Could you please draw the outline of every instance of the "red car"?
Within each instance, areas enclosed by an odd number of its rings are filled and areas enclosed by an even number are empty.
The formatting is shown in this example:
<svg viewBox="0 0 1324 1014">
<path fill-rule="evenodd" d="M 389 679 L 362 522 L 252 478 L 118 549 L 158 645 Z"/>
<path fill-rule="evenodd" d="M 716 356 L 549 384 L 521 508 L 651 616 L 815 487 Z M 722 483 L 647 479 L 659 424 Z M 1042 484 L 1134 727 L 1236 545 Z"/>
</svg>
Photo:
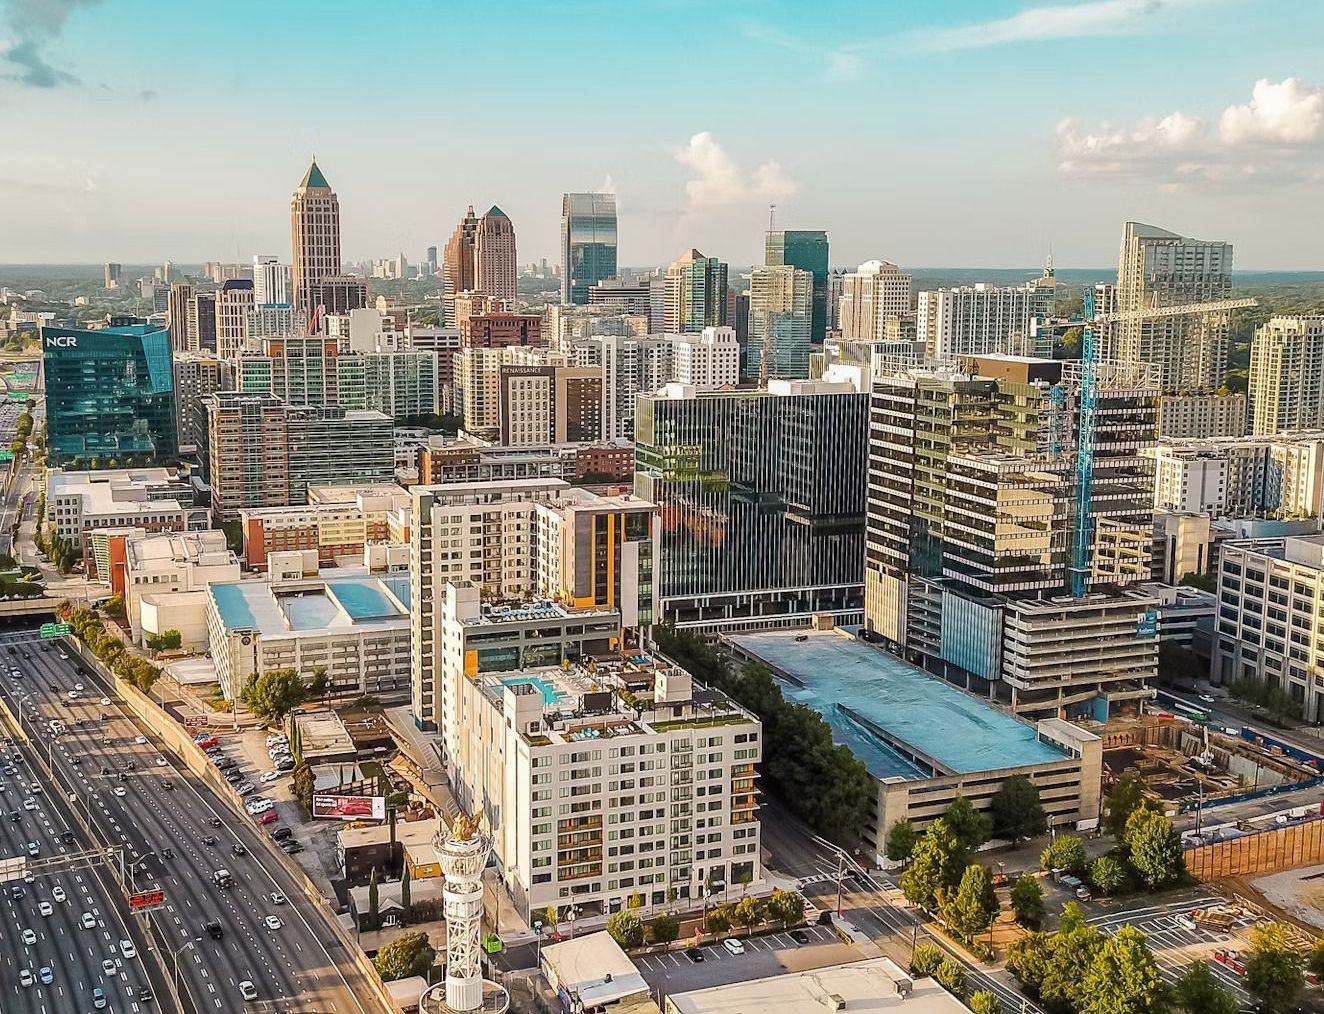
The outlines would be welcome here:
<svg viewBox="0 0 1324 1014">
<path fill-rule="evenodd" d="M 217 746 L 219 741 L 216 736 L 206 736 L 201 738 L 195 739 L 195 743 L 202 749 L 206 749 Z"/>
<path fill-rule="evenodd" d="M 278 820 L 278 816 L 274 810 L 269 810 L 257 818 L 257 822 L 262 825 L 267 825 L 275 822 Z"/>
</svg>

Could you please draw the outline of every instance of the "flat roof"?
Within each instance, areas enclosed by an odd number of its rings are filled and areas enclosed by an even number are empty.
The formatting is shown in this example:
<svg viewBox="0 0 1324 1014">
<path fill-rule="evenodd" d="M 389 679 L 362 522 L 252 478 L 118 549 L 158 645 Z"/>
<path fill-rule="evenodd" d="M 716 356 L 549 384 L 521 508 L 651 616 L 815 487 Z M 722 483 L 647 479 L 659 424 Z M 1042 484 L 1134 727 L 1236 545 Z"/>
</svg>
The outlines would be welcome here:
<svg viewBox="0 0 1324 1014">
<path fill-rule="evenodd" d="M 275 584 L 259 580 L 217 583 L 208 586 L 208 591 L 226 630 L 253 629 L 266 636 L 326 632 L 347 632 L 354 629 L 390 626 L 407 626 L 409 606 L 408 575 L 393 575 L 388 577 L 348 578 L 335 577 L 291 584 Z"/>
<path fill-rule="evenodd" d="M 729 635 L 729 640 L 743 651 L 766 662 L 778 677 L 786 699 L 811 706 L 828 720 L 835 741 L 849 746 L 876 777 L 917 780 L 933 774 L 902 751 L 907 748 L 931 762 L 941 773 L 962 774 L 1061 761 L 1069 757 L 1063 750 L 1038 738 L 1035 728 L 883 651 L 836 631 L 810 632 L 791 630 Z"/>
</svg>

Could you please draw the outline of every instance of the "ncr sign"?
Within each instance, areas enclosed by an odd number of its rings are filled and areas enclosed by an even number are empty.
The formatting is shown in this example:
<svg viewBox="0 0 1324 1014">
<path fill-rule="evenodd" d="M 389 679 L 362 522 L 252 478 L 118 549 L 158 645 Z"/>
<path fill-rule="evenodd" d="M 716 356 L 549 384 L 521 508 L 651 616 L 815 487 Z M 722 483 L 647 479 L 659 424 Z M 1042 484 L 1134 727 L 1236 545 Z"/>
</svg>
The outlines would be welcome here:
<svg viewBox="0 0 1324 1014">
<path fill-rule="evenodd" d="M 50 335 L 45 337 L 45 345 L 49 348 L 77 348 L 77 336 L 73 335 Z"/>
</svg>

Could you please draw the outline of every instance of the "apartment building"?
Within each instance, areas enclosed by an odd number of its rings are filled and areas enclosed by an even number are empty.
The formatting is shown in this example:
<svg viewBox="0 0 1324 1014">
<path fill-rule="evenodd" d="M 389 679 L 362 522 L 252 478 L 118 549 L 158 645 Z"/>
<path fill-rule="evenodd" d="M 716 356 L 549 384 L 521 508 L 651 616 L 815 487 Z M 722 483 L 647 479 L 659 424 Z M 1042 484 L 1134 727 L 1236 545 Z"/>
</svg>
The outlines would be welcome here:
<svg viewBox="0 0 1324 1014">
<path fill-rule="evenodd" d="M 629 441 L 607 441 L 576 445 L 553 445 L 538 447 L 510 447 L 487 443 L 471 437 L 463 439 L 432 437 L 419 450 L 419 482 L 424 485 L 538 478 L 555 478 L 569 481 L 593 477 L 631 482 L 634 472 L 634 447 Z"/>
<path fill-rule="evenodd" d="M 600 367 L 602 378 L 602 437 L 609 440 L 632 438 L 634 432 L 635 404 L 639 394 L 653 393 L 676 379 L 675 357 L 678 335 L 599 335 L 569 339 L 567 345 L 579 367 Z M 696 362 L 691 371 L 697 374 L 706 359 L 705 350 L 695 350 Z M 723 362 L 726 354 L 717 352 L 724 340 L 718 339 L 713 348 L 716 359 Z M 717 329 L 718 335 L 725 329 Z M 737 369 L 739 351 L 737 346 Z"/>
<path fill-rule="evenodd" d="M 740 347 L 732 327 L 706 327 L 698 335 L 678 336 L 673 339 L 673 374 L 668 381 L 683 384 L 699 390 L 712 390 L 727 386 L 735 387 L 739 382 Z"/>
<path fill-rule="evenodd" d="M 235 375 L 232 363 L 220 359 L 211 353 L 197 352 L 176 352 L 173 357 L 173 366 L 177 433 L 180 453 L 206 453 L 207 437 L 205 399 L 218 391 L 234 389 Z"/>
<path fill-rule="evenodd" d="M 1144 452 L 1154 460 L 1156 476 L 1154 503 L 1156 510 L 1207 513 L 1212 517 L 1252 517 L 1305 518 L 1320 517 L 1324 502 L 1324 431 L 1318 430 L 1271 435 L 1184 441 L 1166 440 Z"/>
<path fill-rule="evenodd" d="M 1324 429 L 1324 315 L 1310 316 L 1276 316 L 1256 329 L 1252 343 L 1249 382 L 1249 398 L 1252 434 L 1271 435 L 1285 432 Z"/>
<path fill-rule="evenodd" d="M 911 276 L 889 262 L 872 260 L 860 264 L 856 270 L 841 276 L 841 293 L 836 305 L 841 339 L 850 340 L 875 341 L 886 337 L 888 318 L 899 319 L 913 315 Z"/>
<path fill-rule="evenodd" d="M 216 349 L 219 358 L 231 361 L 237 360 L 242 352 L 248 347 L 249 334 L 248 327 L 249 316 L 255 309 L 253 281 L 249 279 L 237 279 L 224 282 L 216 294 L 215 307 L 215 327 Z"/>
<path fill-rule="evenodd" d="M 924 342 L 929 358 L 939 359 L 1002 354 L 1046 357 L 1051 355 L 1051 337 L 1038 335 L 1032 327 L 1032 320 L 1049 316 L 1055 291 L 1055 280 L 1050 273 L 1041 278 L 1019 286 L 996 286 L 983 283 L 921 292 L 917 296 L 916 337 Z"/>
<path fill-rule="evenodd" d="M 1158 408 L 1158 436 L 1162 439 L 1200 439 L 1241 437 L 1247 433 L 1248 403 L 1246 395 L 1227 393 L 1206 394 L 1167 394 L 1160 397 Z"/>
<path fill-rule="evenodd" d="M 602 373 L 601 368 L 546 365 L 500 365 L 498 376 L 498 412 L 501 444 L 508 446 L 535 446 L 596 441 L 602 439 Z"/>
<path fill-rule="evenodd" d="M 401 487 L 389 485 L 379 488 L 332 487 L 330 492 L 319 492 L 320 487 L 310 486 L 308 505 L 246 510 L 241 513 L 244 565 L 250 570 L 265 571 L 274 553 L 313 550 L 320 565 L 330 565 L 340 558 L 361 558 L 367 546 L 396 541 L 391 520 L 391 514 L 408 509 L 409 496 Z"/>
</svg>

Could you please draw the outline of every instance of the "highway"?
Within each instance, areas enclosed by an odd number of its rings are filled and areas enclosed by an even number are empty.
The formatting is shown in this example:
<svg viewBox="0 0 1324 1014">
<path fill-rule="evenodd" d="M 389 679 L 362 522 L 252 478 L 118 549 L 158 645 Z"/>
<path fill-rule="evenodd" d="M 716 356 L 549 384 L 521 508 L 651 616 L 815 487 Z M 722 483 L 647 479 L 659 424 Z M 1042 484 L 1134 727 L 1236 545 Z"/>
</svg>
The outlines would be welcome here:
<svg viewBox="0 0 1324 1014">
<path fill-rule="evenodd" d="M 0 631 L 0 690 L 16 712 L 21 703 L 30 728 L 58 717 L 67 728 L 52 742 L 46 737 L 56 768 L 106 842 L 124 846 L 129 864 L 136 869 L 135 890 L 164 889 L 167 903 L 149 918 L 168 972 L 177 954 L 181 1007 L 189 1012 L 269 1011 L 368 1014 L 379 1009 L 325 921 L 330 913 L 303 898 L 285 867 L 259 844 L 257 825 L 236 815 L 198 778 L 173 766 L 143 729 L 123 712 L 91 674 L 80 674 L 77 656 L 62 658 L 63 645 L 40 645 L 36 631 Z M 211 875 L 220 868 L 233 874 L 233 887 L 218 887 Z M 239 987 L 244 980 L 255 984 L 257 1002 L 244 1002 Z M 223 937 L 215 940 L 206 929 L 209 921 L 219 921 Z M 75 700 L 67 696 L 79 683 L 86 687 Z M 268 928 L 269 915 L 280 920 L 279 928 Z M 11 662 L 23 673 L 17 679 L 10 674 Z M 157 997 L 165 1010 L 169 997 Z"/>
</svg>

